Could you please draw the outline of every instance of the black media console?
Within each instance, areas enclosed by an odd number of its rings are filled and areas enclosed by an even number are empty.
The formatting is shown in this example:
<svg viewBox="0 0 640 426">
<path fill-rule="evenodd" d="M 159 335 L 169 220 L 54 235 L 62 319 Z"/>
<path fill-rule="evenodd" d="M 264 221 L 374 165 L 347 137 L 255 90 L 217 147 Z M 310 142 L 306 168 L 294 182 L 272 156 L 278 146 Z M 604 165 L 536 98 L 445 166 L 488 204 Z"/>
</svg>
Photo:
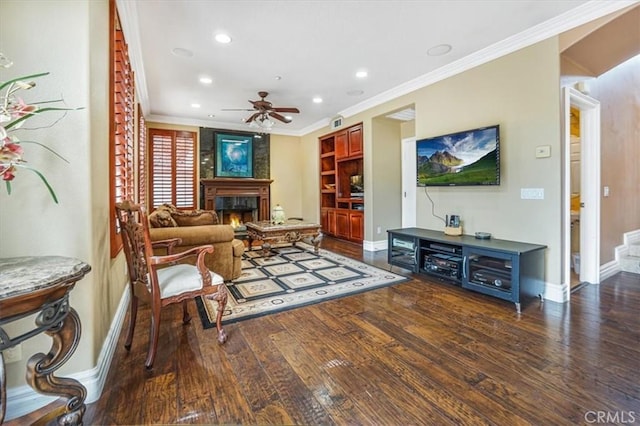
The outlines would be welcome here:
<svg viewBox="0 0 640 426">
<path fill-rule="evenodd" d="M 517 312 L 521 313 L 521 304 L 530 299 L 537 298 L 543 301 L 544 285 L 544 251 L 547 246 L 496 239 L 478 239 L 469 235 L 453 236 L 446 235 L 442 232 L 418 228 L 388 229 L 388 263 L 418 273 L 427 274 L 461 286 L 468 289 L 515 303 Z"/>
</svg>

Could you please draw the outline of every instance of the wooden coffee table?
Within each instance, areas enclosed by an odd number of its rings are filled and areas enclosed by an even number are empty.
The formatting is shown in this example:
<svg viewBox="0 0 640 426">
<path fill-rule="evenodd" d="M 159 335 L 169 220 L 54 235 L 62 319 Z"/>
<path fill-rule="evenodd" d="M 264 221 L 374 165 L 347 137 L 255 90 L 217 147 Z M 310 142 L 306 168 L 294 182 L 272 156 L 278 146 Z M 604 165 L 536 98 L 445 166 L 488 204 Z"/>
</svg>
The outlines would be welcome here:
<svg viewBox="0 0 640 426">
<path fill-rule="evenodd" d="M 320 243 L 322 239 L 321 226 L 316 223 L 293 220 L 289 220 L 282 224 L 274 224 L 269 221 L 250 222 L 246 223 L 249 250 L 251 250 L 253 241 L 258 240 L 263 242 L 262 248 L 265 255 L 269 255 L 272 244 L 285 243 L 290 243 L 294 245 L 299 241 L 303 241 L 308 242 L 314 246 L 314 252 L 318 253 Z"/>
</svg>

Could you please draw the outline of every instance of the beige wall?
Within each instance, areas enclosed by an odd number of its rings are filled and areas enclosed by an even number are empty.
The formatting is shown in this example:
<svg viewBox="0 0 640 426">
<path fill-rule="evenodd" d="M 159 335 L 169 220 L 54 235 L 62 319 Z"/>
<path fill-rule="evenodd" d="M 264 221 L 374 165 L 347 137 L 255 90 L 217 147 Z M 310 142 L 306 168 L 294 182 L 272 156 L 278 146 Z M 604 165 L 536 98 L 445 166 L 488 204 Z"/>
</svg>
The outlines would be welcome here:
<svg viewBox="0 0 640 426">
<path fill-rule="evenodd" d="M 302 217 L 306 220 L 312 219 L 302 214 L 302 176 L 308 172 L 300 168 L 300 163 L 298 159 L 306 155 L 307 150 L 302 145 L 299 137 L 279 135 L 270 135 L 270 177 L 273 181 L 270 188 L 271 200 L 271 207 L 280 204 L 284 210 L 287 217 Z"/>
<path fill-rule="evenodd" d="M 614 249 L 623 243 L 622 235 L 626 232 L 640 229 L 640 174 L 638 166 L 640 159 L 640 56 L 637 56 L 593 80 L 589 80 L 590 96 L 601 102 L 601 185 L 610 187 L 610 197 L 601 197 L 601 264 L 614 260 Z"/>
<path fill-rule="evenodd" d="M 401 137 L 401 122 L 383 117 L 375 117 L 371 123 L 371 130 L 370 144 L 365 144 L 365 241 L 381 241 L 387 239 L 386 229 L 398 228 L 402 224 L 398 221 L 402 214 L 402 173 L 401 166 L 402 162 L 400 145 Z"/>
<path fill-rule="evenodd" d="M 375 124 L 375 118 L 413 103 L 416 109 L 415 135 L 418 139 L 475 127 L 497 124 L 501 125 L 501 186 L 491 187 L 430 188 L 429 193 L 434 201 L 436 215 L 456 213 L 462 216 L 465 233 L 487 231 L 500 238 L 547 245 L 546 258 L 546 281 L 553 284 L 561 284 L 561 193 L 559 55 L 556 37 L 532 46 L 398 98 L 346 119 L 345 126 L 361 121 L 365 123 L 365 174 L 365 182 L 371 182 L 365 193 L 365 241 L 379 241 L 380 237 L 375 232 L 379 224 L 386 228 L 401 227 L 401 215 L 381 203 L 399 204 L 401 191 L 400 168 L 401 137 L 403 133 L 410 134 L 409 130 L 401 128 L 393 138 L 387 126 Z M 303 191 L 315 195 L 305 207 L 311 214 L 318 215 L 317 184 L 317 137 L 330 132 L 328 127 L 302 137 L 302 144 L 315 147 L 315 158 L 304 158 L 304 168 L 315 171 L 304 184 Z M 417 227 L 442 229 L 442 220 L 431 216 L 431 205 L 420 189 L 417 194 Z M 544 188 L 545 200 L 520 200 L 520 188 Z M 543 159 L 535 159 L 535 148 L 539 145 L 551 145 L 552 157 Z M 394 181 L 393 191 L 388 185 Z"/>
<path fill-rule="evenodd" d="M 82 324 L 82 335 L 79 346 L 72 358 L 59 371 L 60 375 L 89 370 L 95 367 L 98 355 L 108 331 L 124 286 L 124 267 L 121 260 L 112 261 L 109 256 L 108 185 L 108 90 L 108 4 L 106 0 L 88 2 L 3 0 L 0 4 L 0 51 L 15 61 L 15 66 L 3 72 L 1 79 L 45 71 L 51 72 L 25 98 L 33 101 L 57 98 L 62 93 L 68 106 L 83 106 L 84 110 L 69 112 L 59 123 L 43 129 L 23 132 L 23 137 L 42 142 L 69 160 L 68 165 L 36 146 L 25 147 L 26 159 L 43 172 L 56 191 L 61 204 L 54 204 L 40 181 L 31 173 L 21 171 L 14 182 L 12 195 L 8 197 L 3 189 L 0 193 L 0 256 L 61 255 L 79 258 L 93 266 L 91 273 L 79 282 L 71 294 L 71 305 L 78 311 Z M 35 352 L 47 352 L 51 341 L 47 336 L 37 336 L 23 343 L 23 361 L 7 365 L 7 381 L 9 389 L 23 384 L 26 359 Z M 5 329 L 12 335 L 32 328 L 33 317 Z M 53 113 L 40 118 L 57 116 Z"/>
</svg>

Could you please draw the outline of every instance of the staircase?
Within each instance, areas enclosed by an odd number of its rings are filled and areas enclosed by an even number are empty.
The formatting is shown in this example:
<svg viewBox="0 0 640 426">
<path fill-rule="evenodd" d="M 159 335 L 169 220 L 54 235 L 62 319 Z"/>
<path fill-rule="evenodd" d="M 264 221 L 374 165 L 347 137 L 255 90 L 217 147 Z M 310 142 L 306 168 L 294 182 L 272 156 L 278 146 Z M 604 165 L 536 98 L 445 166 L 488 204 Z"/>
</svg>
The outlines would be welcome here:
<svg viewBox="0 0 640 426">
<path fill-rule="evenodd" d="M 628 253 L 620 257 L 620 266 L 622 271 L 640 274 L 640 242 L 637 242 L 628 244 Z"/>
</svg>

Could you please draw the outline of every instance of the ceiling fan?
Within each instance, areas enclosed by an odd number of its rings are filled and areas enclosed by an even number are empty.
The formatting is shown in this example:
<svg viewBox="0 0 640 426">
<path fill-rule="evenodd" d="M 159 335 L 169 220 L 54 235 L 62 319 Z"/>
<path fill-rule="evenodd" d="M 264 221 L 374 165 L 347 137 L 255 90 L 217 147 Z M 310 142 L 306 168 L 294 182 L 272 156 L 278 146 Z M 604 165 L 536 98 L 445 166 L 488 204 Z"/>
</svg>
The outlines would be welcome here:
<svg viewBox="0 0 640 426">
<path fill-rule="evenodd" d="M 291 119 L 279 114 L 282 113 L 300 113 L 299 109 L 294 107 L 274 107 L 271 102 L 264 99 L 268 96 L 268 92 L 264 91 L 261 91 L 257 94 L 262 98 L 256 101 L 250 100 L 248 101 L 253 105 L 253 109 L 223 109 L 223 111 L 257 111 L 244 121 L 249 124 L 254 121 L 258 121 L 263 122 L 270 117 L 285 123 L 291 122 Z"/>
</svg>

